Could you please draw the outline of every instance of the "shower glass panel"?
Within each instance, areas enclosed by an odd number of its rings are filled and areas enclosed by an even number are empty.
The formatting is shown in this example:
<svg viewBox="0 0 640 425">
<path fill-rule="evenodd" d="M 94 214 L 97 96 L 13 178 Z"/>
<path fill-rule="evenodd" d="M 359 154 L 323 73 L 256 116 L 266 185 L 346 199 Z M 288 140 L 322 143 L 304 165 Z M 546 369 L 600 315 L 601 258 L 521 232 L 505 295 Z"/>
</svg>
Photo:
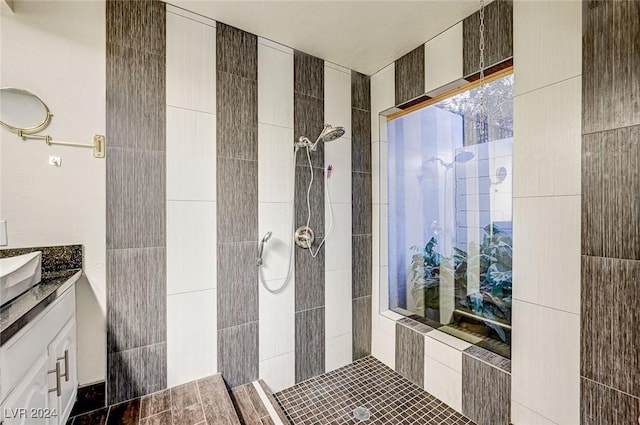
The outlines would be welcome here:
<svg viewBox="0 0 640 425">
<path fill-rule="evenodd" d="M 389 121 L 387 127 L 389 142 L 388 182 L 389 192 L 389 306 L 392 310 L 510 358 L 512 287 L 512 216 L 513 78 L 511 74 L 485 84 L 484 92 L 485 114 L 481 113 L 480 88 L 473 88 Z"/>
</svg>

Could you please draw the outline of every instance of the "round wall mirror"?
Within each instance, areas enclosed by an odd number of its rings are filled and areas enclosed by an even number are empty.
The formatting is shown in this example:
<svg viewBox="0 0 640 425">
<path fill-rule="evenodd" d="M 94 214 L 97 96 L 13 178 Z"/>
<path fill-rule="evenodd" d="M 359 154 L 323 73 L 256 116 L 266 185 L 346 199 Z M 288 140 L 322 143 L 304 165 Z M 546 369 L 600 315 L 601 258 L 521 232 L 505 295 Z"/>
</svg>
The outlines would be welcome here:
<svg viewBox="0 0 640 425">
<path fill-rule="evenodd" d="M 8 87 L 6 88 L 0 88 L 0 124 L 11 131 L 20 134 L 34 134 L 42 130 L 47 127 L 51 120 L 52 115 L 46 104 L 36 95 L 26 90 Z"/>
</svg>

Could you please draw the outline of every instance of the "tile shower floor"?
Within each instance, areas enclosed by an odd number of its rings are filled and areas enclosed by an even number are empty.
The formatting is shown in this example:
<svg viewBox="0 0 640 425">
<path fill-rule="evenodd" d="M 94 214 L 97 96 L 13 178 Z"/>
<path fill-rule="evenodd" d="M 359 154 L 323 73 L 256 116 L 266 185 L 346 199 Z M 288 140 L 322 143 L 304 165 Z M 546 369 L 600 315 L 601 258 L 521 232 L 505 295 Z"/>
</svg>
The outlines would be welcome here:
<svg viewBox="0 0 640 425">
<path fill-rule="evenodd" d="M 440 424 L 445 425 L 473 425 L 472 421 L 457 412 L 441 401 L 406 379 L 373 357 L 369 356 L 336 370 L 308 380 L 275 394 L 275 396 L 293 425 L 382 424 L 403 425 L 407 424 L 432 425 Z M 352 414 L 357 407 L 364 407 L 370 411 L 370 419 L 363 421 L 357 421 Z"/>
</svg>

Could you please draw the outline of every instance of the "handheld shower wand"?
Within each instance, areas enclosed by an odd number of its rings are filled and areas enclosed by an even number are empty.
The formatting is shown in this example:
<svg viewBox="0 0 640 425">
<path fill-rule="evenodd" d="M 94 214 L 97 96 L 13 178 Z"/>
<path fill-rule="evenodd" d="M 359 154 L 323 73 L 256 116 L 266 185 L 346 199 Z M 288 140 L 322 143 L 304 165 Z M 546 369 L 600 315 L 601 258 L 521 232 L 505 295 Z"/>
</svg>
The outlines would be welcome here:
<svg viewBox="0 0 640 425">
<path fill-rule="evenodd" d="M 264 246 L 268 241 L 271 237 L 273 232 L 272 231 L 268 231 L 263 237 L 258 246 L 258 250 L 256 260 L 256 264 L 259 268 L 263 263 L 262 257 L 264 249 Z"/>
</svg>

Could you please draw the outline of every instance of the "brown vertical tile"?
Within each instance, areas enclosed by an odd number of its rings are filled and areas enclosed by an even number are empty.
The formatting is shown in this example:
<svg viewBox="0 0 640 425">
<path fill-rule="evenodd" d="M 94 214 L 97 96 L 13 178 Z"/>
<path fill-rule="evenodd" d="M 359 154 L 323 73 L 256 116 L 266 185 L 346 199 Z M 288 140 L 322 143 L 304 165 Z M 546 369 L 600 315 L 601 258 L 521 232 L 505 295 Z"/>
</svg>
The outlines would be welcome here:
<svg viewBox="0 0 640 425">
<path fill-rule="evenodd" d="M 372 303 L 371 296 L 366 296 L 359 298 L 354 298 L 352 301 L 352 360 L 358 360 L 371 354 L 372 310 Z"/>
<path fill-rule="evenodd" d="M 324 99 L 324 60 L 299 51 L 294 51 L 294 93 L 301 94 L 319 99 Z"/>
<path fill-rule="evenodd" d="M 425 93 L 425 53 L 424 44 L 420 46 L 395 61 L 395 102 L 397 106 Z"/>
<path fill-rule="evenodd" d="M 217 95 L 216 110 L 217 115 L 216 138 L 217 156 L 222 157 L 258 161 L 258 122 L 257 81 L 241 77 L 230 73 L 218 72 L 216 90 Z"/>
<path fill-rule="evenodd" d="M 497 0 L 488 4 L 485 8 L 485 67 L 490 67 L 513 56 L 513 0 Z M 480 20 L 479 11 L 464 19 L 463 24 L 463 73 L 465 77 L 478 73 L 480 57 L 479 48 Z"/>
<path fill-rule="evenodd" d="M 628 395 L 610 388 L 588 379 L 581 378 L 581 425 L 588 425 L 632 424 L 636 424 L 640 415 L 640 399 Z"/>
<path fill-rule="evenodd" d="M 352 235 L 368 235 L 372 234 L 372 175 L 369 173 L 352 172 Z"/>
<path fill-rule="evenodd" d="M 254 35 L 218 21 L 216 24 L 216 62 L 218 74 L 223 73 L 228 73 L 252 80 L 257 81 L 257 37 Z"/>
<path fill-rule="evenodd" d="M 371 100 L 370 77 L 352 70 L 351 77 L 351 91 L 352 107 L 369 112 L 371 108 Z"/>
<path fill-rule="evenodd" d="M 324 307 L 321 307 L 313 309 L 295 313 L 295 379 L 297 383 L 324 373 L 325 368 L 325 311 Z"/>
<path fill-rule="evenodd" d="M 237 326 L 218 330 L 218 370 L 230 387 L 233 387 L 254 381 L 258 378 L 258 321 Z"/>
<path fill-rule="evenodd" d="M 511 375 L 463 352 L 462 361 L 462 413 L 479 425 L 510 425 Z"/>
<path fill-rule="evenodd" d="M 352 298 L 357 298 L 372 295 L 372 235 L 354 235 L 352 238 Z"/>
<path fill-rule="evenodd" d="M 410 381 L 421 387 L 424 387 L 424 334 L 396 322 L 396 332 L 395 363 L 396 371 Z"/>
<path fill-rule="evenodd" d="M 257 161 L 248 161 L 218 157 L 217 162 L 217 238 L 219 244 L 226 243 L 257 241 L 258 215 L 258 170 Z"/>
<path fill-rule="evenodd" d="M 129 400 L 147 394 L 153 393 L 166 388 L 166 343 L 162 343 L 117 353 L 111 353 L 107 355 L 107 402 L 111 404 L 118 403 L 121 399 Z"/>
<path fill-rule="evenodd" d="M 257 288 L 258 272 L 255 266 L 256 248 L 256 243 L 252 242 L 228 243 L 218 245 L 217 314 L 217 328 L 222 329 L 258 321 L 258 292 Z"/>
<path fill-rule="evenodd" d="M 325 123 L 324 120 L 324 99 L 314 97 L 300 93 L 294 93 L 294 140 L 298 140 L 302 136 L 306 136 L 313 144 L 321 132 Z M 310 153 L 311 162 L 314 168 L 324 168 L 324 145 L 321 141 L 316 147 L 316 151 Z M 308 168 L 308 160 L 305 149 L 298 151 L 296 161 L 296 165 Z"/>
<path fill-rule="evenodd" d="M 582 89 L 583 108 L 582 117 L 584 134 L 640 124 L 640 104 L 637 100 L 637 96 L 640 91 L 640 48 L 637 43 L 640 38 L 640 2 L 625 0 L 623 1 L 603 1 L 597 3 L 597 7 L 584 8 L 583 57 Z"/>
<path fill-rule="evenodd" d="M 352 165 L 352 171 L 367 173 L 372 173 L 372 157 L 371 134 L 371 115 L 369 111 L 360 110 L 356 108 L 352 108 Z"/>
</svg>

